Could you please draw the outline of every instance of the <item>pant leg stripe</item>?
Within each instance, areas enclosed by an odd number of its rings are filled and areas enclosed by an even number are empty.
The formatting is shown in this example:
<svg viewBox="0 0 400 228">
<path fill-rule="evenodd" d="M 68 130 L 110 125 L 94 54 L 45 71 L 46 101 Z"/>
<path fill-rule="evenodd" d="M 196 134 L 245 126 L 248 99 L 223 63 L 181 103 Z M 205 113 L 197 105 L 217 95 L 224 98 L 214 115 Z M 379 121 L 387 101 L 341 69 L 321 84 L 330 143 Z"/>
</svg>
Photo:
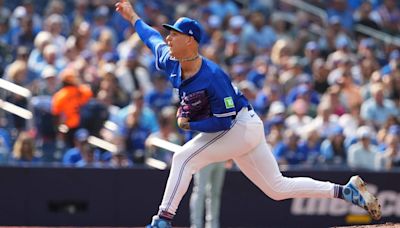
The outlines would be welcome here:
<svg viewBox="0 0 400 228">
<path fill-rule="evenodd" d="M 177 183 L 174 188 L 173 193 L 172 193 L 169 201 L 165 210 L 168 211 L 168 210 L 171 205 L 173 199 L 177 191 L 184 169 L 186 165 L 191 159 L 197 155 L 207 147 L 209 146 L 222 137 L 227 133 L 228 133 L 231 128 L 228 130 L 224 131 L 208 142 L 197 150 L 186 159 L 183 164 L 180 170 L 178 178 Z M 236 119 L 231 126 L 233 127 L 236 122 Z"/>
</svg>

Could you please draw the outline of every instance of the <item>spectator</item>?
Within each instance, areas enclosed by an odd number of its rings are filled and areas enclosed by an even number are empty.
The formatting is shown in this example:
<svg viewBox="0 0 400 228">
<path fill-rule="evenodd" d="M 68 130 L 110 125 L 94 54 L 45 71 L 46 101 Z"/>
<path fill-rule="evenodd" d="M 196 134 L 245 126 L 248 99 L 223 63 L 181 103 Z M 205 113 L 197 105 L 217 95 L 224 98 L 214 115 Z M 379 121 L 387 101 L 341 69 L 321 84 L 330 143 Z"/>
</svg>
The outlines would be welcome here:
<svg viewBox="0 0 400 228">
<path fill-rule="evenodd" d="M 383 160 L 385 163 L 385 168 L 390 170 L 391 169 L 396 167 L 400 167 L 400 129 L 399 125 L 394 125 L 389 128 L 389 131 L 385 138 L 385 147 L 383 153 Z"/>
<path fill-rule="evenodd" d="M 353 19 L 351 11 L 347 4 L 347 0 L 332 0 L 331 2 L 331 6 L 329 7 L 327 11 L 329 19 L 330 18 L 337 17 L 341 19 L 340 21 L 343 27 L 349 32 L 352 28 L 353 23 Z"/>
<path fill-rule="evenodd" d="M 33 137 L 27 132 L 21 132 L 18 137 L 14 145 L 12 155 L 12 161 L 14 161 L 18 163 L 22 162 L 23 163 L 27 162 L 28 163 L 34 162 L 38 162 L 41 160 L 40 159 L 36 153 L 35 146 L 35 142 Z"/>
<path fill-rule="evenodd" d="M 373 8 L 373 7 L 370 1 L 362 1 L 362 4 L 358 8 L 354 14 L 353 16 L 355 23 L 355 25 L 359 25 L 358 24 L 370 27 L 379 31 L 380 27 L 373 19 L 371 15 Z M 364 34 L 356 33 L 359 37 L 360 36 Z"/>
<path fill-rule="evenodd" d="M 304 147 L 301 146 L 300 139 L 299 137 L 294 131 L 290 130 L 286 130 L 284 134 L 284 138 L 282 142 L 281 142 L 277 145 L 276 146 L 273 152 L 275 157 L 276 157 L 278 164 L 283 165 L 296 165 L 301 164 L 306 162 L 307 158 L 307 152 Z"/>
<path fill-rule="evenodd" d="M 327 138 L 322 142 L 321 147 L 321 157 L 320 159 L 322 163 L 326 164 L 337 165 L 342 167 L 346 165 L 347 159 L 347 149 L 345 145 L 345 138 L 343 134 L 343 128 L 337 126 L 333 128 L 332 128 L 328 134 L 327 133 Z"/>
<path fill-rule="evenodd" d="M 363 103 L 361 107 L 361 117 L 368 122 L 366 123 L 378 129 L 383 125 L 387 118 L 391 116 L 398 116 L 399 111 L 396 107 L 394 102 L 388 99 L 384 98 L 384 90 L 382 84 L 375 84 L 371 86 L 371 91 L 372 97 L 365 101 Z"/>
<path fill-rule="evenodd" d="M 152 110 L 144 105 L 144 98 L 142 92 L 136 91 L 133 95 L 133 104 L 125 108 L 121 109 L 119 116 L 119 120 L 123 121 L 119 127 L 119 135 L 126 150 L 129 156 L 134 163 L 143 164 L 145 160 L 145 141 L 148 136 L 159 129 L 157 121 L 155 115 Z"/>
<path fill-rule="evenodd" d="M 56 119 L 56 126 L 63 124 L 67 127 L 67 131 L 65 137 L 65 142 L 68 147 L 73 147 L 74 135 L 80 125 L 80 110 L 82 106 L 86 104 L 93 95 L 91 89 L 87 86 L 80 83 L 77 72 L 72 69 L 66 69 L 61 72 L 60 76 L 62 83 L 62 88 L 58 92 L 53 95 L 52 100 L 52 113 Z"/>
<path fill-rule="evenodd" d="M 119 81 L 121 87 L 125 92 L 130 93 L 133 91 L 140 91 L 146 94 L 154 88 L 151 82 L 150 75 L 148 69 L 144 68 L 142 64 L 140 64 L 139 59 L 139 53 L 135 50 L 131 50 L 128 55 L 126 61 L 123 61 L 122 66 L 118 67 L 115 73 Z"/>
<path fill-rule="evenodd" d="M 360 126 L 357 131 L 358 140 L 359 140 L 356 144 L 350 145 L 348 153 L 348 158 L 347 162 L 350 167 L 358 169 L 362 169 L 377 170 L 382 169 L 382 165 L 380 157 L 379 150 L 376 146 L 371 144 L 372 132 L 373 130 L 366 126 Z"/>
<path fill-rule="evenodd" d="M 257 56 L 253 61 L 252 65 L 253 65 L 252 69 L 250 71 L 247 75 L 247 80 L 251 82 L 257 89 L 261 89 L 263 87 L 265 80 L 268 75 L 269 67 L 269 63 L 270 61 L 268 57 L 264 56 Z"/>
<path fill-rule="evenodd" d="M 58 88 L 60 80 L 57 78 L 58 74 L 57 70 L 52 66 L 49 65 L 44 68 L 40 76 L 39 82 L 37 95 L 51 96 L 55 94 L 59 88 Z"/>
<path fill-rule="evenodd" d="M 310 104 L 303 99 L 299 99 L 294 102 L 292 107 L 293 113 L 293 114 L 287 117 L 285 121 L 285 125 L 290 129 L 294 131 L 297 135 L 302 135 L 304 127 L 308 125 L 312 120 L 312 119 L 308 114 L 308 112 Z"/>
<path fill-rule="evenodd" d="M 329 103 L 325 102 L 321 102 L 318 107 L 317 113 L 318 112 L 317 116 L 307 125 L 304 128 L 306 132 L 314 130 L 318 131 L 319 135 L 323 138 L 324 138 L 328 137 L 330 132 L 337 128 L 338 124 L 338 116 L 332 113 L 332 109 Z"/>
<path fill-rule="evenodd" d="M 338 116 L 341 116 L 347 112 L 347 111 L 346 107 L 342 104 L 342 98 L 341 89 L 339 85 L 334 85 L 330 87 L 329 87 L 322 99 L 324 102 L 328 102 L 331 105 L 332 113 Z"/>
<path fill-rule="evenodd" d="M 387 32 L 391 34 L 398 34 L 399 25 L 400 11 L 397 6 L 397 2 L 394 0 L 384 0 L 382 5 L 379 6 L 378 9 L 374 10 L 371 14 L 371 16 L 375 22 L 379 24 L 383 30 L 383 31 Z"/>
<path fill-rule="evenodd" d="M 209 7 L 212 13 L 212 14 L 216 15 L 222 19 L 220 20 L 222 20 L 229 16 L 234 16 L 238 14 L 239 13 L 239 9 L 235 3 L 231 1 L 227 0 L 213 0 L 209 2 Z"/>
<path fill-rule="evenodd" d="M 351 139 L 356 137 L 356 132 L 359 126 L 366 124 L 365 123 L 365 121 L 361 118 L 360 113 L 360 111 L 361 105 L 357 104 L 354 104 L 354 105 L 350 107 L 349 112 L 342 115 L 340 117 L 338 122 L 340 126 L 344 129 L 344 134 L 346 137 Z"/>
<path fill-rule="evenodd" d="M 319 58 L 320 59 L 316 59 L 312 65 L 313 89 L 321 95 L 325 93 L 329 87 L 330 86 L 328 82 L 328 74 L 329 72 L 323 59 Z"/>
<path fill-rule="evenodd" d="M 242 50 L 246 50 L 244 53 L 251 56 L 254 55 L 258 55 L 267 53 L 272 47 L 276 40 L 276 35 L 274 29 L 268 25 L 265 16 L 260 12 L 255 12 L 250 15 L 250 24 L 245 26 L 242 34 L 243 38 L 243 45 Z"/>
<path fill-rule="evenodd" d="M 119 151 L 117 152 L 112 154 L 112 157 L 110 162 L 109 165 L 114 168 L 126 168 L 133 167 L 134 165 L 132 161 L 129 158 L 125 152 Z"/>
<path fill-rule="evenodd" d="M 82 153 L 84 146 L 89 143 L 88 142 L 89 133 L 86 129 L 82 128 L 79 128 L 74 134 L 74 147 L 67 150 L 63 157 L 62 161 L 64 165 L 76 165 L 81 159 L 82 161 Z"/>
<path fill-rule="evenodd" d="M 99 160 L 98 154 L 96 150 L 93 146 L 87 143 L 88 144 L 83 144 L 83 145 L 80 152 L 81 156 L 81 158 L 76 164 L 77 167 L 102 167 L 103 165 Z"/>
</svg>

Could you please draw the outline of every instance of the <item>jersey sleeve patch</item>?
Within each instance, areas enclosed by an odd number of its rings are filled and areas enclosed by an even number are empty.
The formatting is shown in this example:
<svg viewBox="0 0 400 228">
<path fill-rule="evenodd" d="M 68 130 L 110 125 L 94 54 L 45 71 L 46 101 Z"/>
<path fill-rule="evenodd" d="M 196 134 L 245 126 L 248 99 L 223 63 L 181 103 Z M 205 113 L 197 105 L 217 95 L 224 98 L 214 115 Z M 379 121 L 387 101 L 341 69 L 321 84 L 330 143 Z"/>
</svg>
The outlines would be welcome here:
<svg viewBox="0 0 400 228">
<path fill-rule="evenodd" d="M 232 97 L 226 97 L 224 98 L 225 108 L 228 109 L 233 108 L 235 107 Z"/>
</svg>

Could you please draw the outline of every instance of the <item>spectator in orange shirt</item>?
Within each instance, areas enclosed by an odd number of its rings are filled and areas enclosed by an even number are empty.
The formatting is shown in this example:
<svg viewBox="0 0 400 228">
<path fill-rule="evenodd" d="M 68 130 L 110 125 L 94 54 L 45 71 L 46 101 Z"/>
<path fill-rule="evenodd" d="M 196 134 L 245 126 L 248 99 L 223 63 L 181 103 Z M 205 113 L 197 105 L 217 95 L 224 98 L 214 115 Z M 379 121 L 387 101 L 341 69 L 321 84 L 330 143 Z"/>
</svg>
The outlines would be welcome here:
<svg viewBox="0 0 400 228">
<path fill-rule="evenodd" d="M 89 86 L 81 85 L 76 71 L 72 69 L 66 69 L 61 72 L 60 76 L 62 83 L 62 87 L 52 98 L 52 114 L 57 117 L 56 126 L 63 124 L 67 127 L 67 131 L 64 139 L 67 147 L 71 147 L 73 144 L 73 140 L 74 132 L 79 128 L 80 124 L 80 110 L 82 106 L 86 104 L 93 95 L 93 94 Z"/>
</svg>

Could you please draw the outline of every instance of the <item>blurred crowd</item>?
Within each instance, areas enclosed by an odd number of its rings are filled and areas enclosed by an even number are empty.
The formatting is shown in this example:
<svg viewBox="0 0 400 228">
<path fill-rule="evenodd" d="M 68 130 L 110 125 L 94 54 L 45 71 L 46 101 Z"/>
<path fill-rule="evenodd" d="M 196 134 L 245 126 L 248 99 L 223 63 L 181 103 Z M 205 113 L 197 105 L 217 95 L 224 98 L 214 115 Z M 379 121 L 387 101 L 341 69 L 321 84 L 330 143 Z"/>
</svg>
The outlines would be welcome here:
<svg viewBox="0 0 400 228">
<path fill-rule="evenodd" d="M 161 27 L 162 23 L 171 23 L 181 16 L 187 16 L 198 20 L 202 26 L 201 54 L 221 65 L 231 77 L 232 81 L 244 94 L 265 123 L 265 135 L 280 165 L 300 165 L 345 167 L 376 170 L 388 170 L 400 165 L 400 47 L 391 38 L 400 34 L 400 13 L 399 2 L 392 0 L 305 0 L 325 13 L 317 16 L 298 9 L 285 1 L 269 0 L 136 0 L 134 6 L 142 19 L 166 36 L 168 32 Z M 0 0 L 0 77 L 30 90 L 33 96 L 25 97 L 7 90 L 0 90 L 0 99 L 32 111 L 33 119 L 26 119 L 0 110 L 0 164 L 46 163 L 53 162 L 72 166 L 127 167 L 143 164 L 151 157 L 170 165 L 173 153 L 153 147 L 148 142 L 149 138 L 156 137 L 181 145 L 192 137 L 192 133 L 180 131 L 176 124 L 176 111 L 179 101 L 165 74 L 155 69 L 153 56 L 134 31 L 134 27 L 114 11 L 115 0 L 31 0 L 9 1 Z M 366 26 L 387 38 L 378 40 L 360 31 L 358 26 Z M 102 139 L 115 145 L 114 152 L 95 143 L 93 139 Z"/>
</svg>

